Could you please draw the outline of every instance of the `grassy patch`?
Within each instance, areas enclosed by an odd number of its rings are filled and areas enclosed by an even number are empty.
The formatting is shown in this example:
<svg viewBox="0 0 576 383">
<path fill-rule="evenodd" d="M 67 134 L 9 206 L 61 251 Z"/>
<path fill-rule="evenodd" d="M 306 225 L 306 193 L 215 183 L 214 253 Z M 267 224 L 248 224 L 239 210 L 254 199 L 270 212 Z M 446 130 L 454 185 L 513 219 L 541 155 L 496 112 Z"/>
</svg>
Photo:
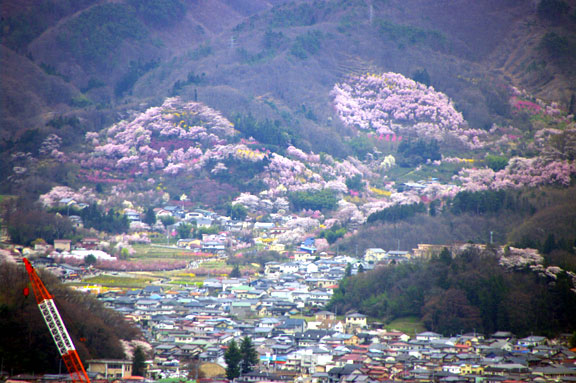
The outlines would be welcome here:
<svg viewBox="0 0 576 383">
<path fill-rule="evenodd" d="M 419 333 L 426 331 L 426 329 L 420 319 L 417 317 L 409 316 L 411 317 L 407 317 L 399 318 L 388 323 L 385 327 L 388 330 L 397 330 L 405 333 L 408 335 L 412 336 Z"/>
<path fill-rule="evenodd" d="M 190 250 L 170 248 L 160 247 L 148 245 L 138 244 L 134 244 L 133 248 L 136 252 L 130 257 L 138 260 L 153 259 L 159 259 L 157 258 L 166 259 L 186 259 L 190 258 L 189 254 Z"/>
<path fill-rule="evenodd" d="M 313 316 L 309 316 L 298 314 L 294 314 L 296 315 L 290 315 L 290 318 L 293 319 L 302 319 L 306 321 L 306 322 L 310 322 L 315 320 L 315 317 Z"/>
<path fill-rule="evenodd" d="M 201 267 L 203 268 L 207 268 L 212 269 L 228 267 L 225 261 L 217 260 L 213 261 L 207 261 L 202 263 Z"/>
<path fill-rule="evenodd" d="M 14 195 L 0 195 L 0 203 L 4 202 L 5 201 L 10 199 L 14 199 L 18 197 Z"/>
<path fill-rule="evenodd" d="M 202 281 L 194 280 L 171 280 L 169 283 L 169 284 L 174 285 L 191 286 L 195 286 L 202 287 L 203 283 Z"/>
<path fill-rule="evenodd" d="M 432 178 L 436 178 L 440 181 L 446 183 L 453 183 L 452 177 L 457 174 L 462 168 L 475 166 L 473 163 L 443 163 L 439 166 L 427 165 L 422 165 L 419 171 L 417 171 L 413 168 L 394 167 L 387 172 L 388 176 L 392 179 L 396 179 L 397 183 L 408 182 L 414 182 L 422 180 L 428 180 Z"/>
<path fill-rule="evenodd" d="M 82 282 L 85 283 L 96 284 L 108 287 L 136 288 L 142 288 L 154 280 L 151 278 L 145 278 L 137 277 L 139 278 L 118 276 L 104 275 L 94 277 L 87 278 Z"/>
</svg>

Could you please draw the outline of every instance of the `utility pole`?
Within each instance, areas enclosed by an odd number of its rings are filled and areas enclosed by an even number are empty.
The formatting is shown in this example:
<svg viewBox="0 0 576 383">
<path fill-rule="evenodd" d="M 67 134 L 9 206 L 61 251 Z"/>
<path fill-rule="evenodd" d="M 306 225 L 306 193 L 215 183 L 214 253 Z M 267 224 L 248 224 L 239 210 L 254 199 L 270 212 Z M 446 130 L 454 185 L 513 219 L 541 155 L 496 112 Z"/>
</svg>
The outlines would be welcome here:
<svg viewBox="0 0 576 383">
<path fill-rule="evenodd" d="M 369 22 L 371 26 L 373 23 L 374 13 L 374 9 L 373 5 L 372 0 L 370 0 L 369 3 Z"/>
</svg>

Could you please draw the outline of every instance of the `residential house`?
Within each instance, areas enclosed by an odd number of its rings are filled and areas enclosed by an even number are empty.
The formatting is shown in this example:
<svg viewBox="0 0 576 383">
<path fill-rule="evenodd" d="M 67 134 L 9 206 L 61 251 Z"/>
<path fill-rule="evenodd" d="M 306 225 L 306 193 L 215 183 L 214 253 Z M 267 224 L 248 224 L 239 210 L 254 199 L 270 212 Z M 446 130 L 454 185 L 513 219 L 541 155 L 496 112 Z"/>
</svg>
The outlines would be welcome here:
<svg viewBox="0 0 576 383">
<path fill-rule="evenodd" d="M 546 337 L 540 336 L 528 336 L 530 337 L 523 338 L 518 340 L 518 345 L 529 348 L 539 346 L 546 344 L 547 340 Z"/>
<path fill-rule="evenodd" d="M 314 291 L 309 292 L 307 300 L 307 304 L 312 307 L 324 307 L 330 300 L 332 295 L 332 291 L 329 292 L 327 291 L 314 290 Z"/>
<path fill-rule="evenodd" d="M 104 378 L 109 379 L 124 379 L 132 377 L 132 361 L 124 360 L 98 359 L 96 360 L 87 360 L 88 367 L 87 371 L 101 374 Z"/>
<path fill-rule="evenodd" d="M 417 334 L 415 339 L 418 341 L 428 341 L 437 340 L 441 338 L 442 337 L 440 334 L 433 332 L 424 332 Z"/>
<path fill-rule="evenodd" d="M 78 228 L 82 228 L 83 226 L 83 221 L 81 217 L 77 215 L 70 215 L 69 214 L 68 219 L 72 224 L 74 227 Z"/>
<path fill-rule="evenodd" d="M 311 253 L 307 251 L 296 251 L 292 254 L 294 254 L 294 261 L 297 262 L 310 262 L 314 260 L 316 256 Z"/>
<path fill-rule="evenodd" d="M 213 225 L 214 221 L 212 218 L 208 217 L 203 217 L 195 219 L 195 220 L 197 227 L 210 227 Z"/>
<path fill-rule="evenodd" d="M 68 251 L 68 253 L 71 249 L 71 240 L 67 239 L 54 239 L 54 250 L 59 251 Z"/>
<path fill-rule="evenodd" d="M 315 320 L 318 321 L 322 321 L 327 319 L 331 320 L 335 319 L 335 314 L 331 312 L 327 311 L 320 311 L 315 314 Z"/>
<path fill-rule="evenodd" d="M 186 212 L 184 219 L 187 221 L 195 221 L 198 219 L 200 219 L 205 218 L 204 214 L 198 211 L 195 211 L 191 212 Z"/>
<path fill-rule="evenodd" d="M 365 252 L 364 259 L 366 262 L 377 263 L 384 259 L 387 255 L 386 251 L 380 248 L 367 248 Z"/>
<path fill-rule="evenodd" d="M 320 343 L 322 338 L 326 337 L 330 337 L 334 335 L 336 331 L 318 329 L 314 330 L 309 329 L 302 333 L 296 333 L 294 339 L 298 346 L 303 347 L 310 346 L 314 346 Z"/>
<path fill-rule="evenodd" d="M 40 240 L 40 241 L 34 244 L 34 251 L 40 253 L 47 253 L 51 248 L 51 246 L 43 240 Z"/>
<path fill-rule="evenodd" d="M 203 234 L 202 239 L 202 251 L 216 253 L 221 251 L 225 251 L 227 238 L 225 235 L 207 234 Z"/>
<path fill-rule="evenodd" d="M 129 209 L 125 209 L 124 214 L 129 221 L 132 222 L 140 222 L 141 220 L 141 218 L 140 213 L 134 210 Z"/>
<path fill-rule="evenodd" d="M 299 332 L 302 333 L 307 329 L 307 322 L 303 319 L 292 318 L 288 318 L 283 321 L 284 322 L 275 328 L 282 331 L 287 334 L 295 334 Z"/>
<path fill-rule="evenodd" d="M 163 207 L 164 210 L 170 212 L 172 216 L 179 218 L 184 218 L 185 214 L 185 213 L 184 209 L 180 206 L 170 205 L 168 205 Z"/>
<path fill-rule="evenodd" d="M 269 262 L 266 262 L 265 267 L 265 273 L 266 277 L 270 278 L 277 277 L 282 273 L 282 263 L 273 261 Z"/>
<path fill-rule="evenodd" d="M 147 285 L 141 292 L 142 295 L 149 296 L 153 294 L 163 295 L 164 291 L 164 290 L 162 286 L 154 285 Z"/>
<path fill-rule="evenodd" d="M 301 243 L 300 248 L 300 250 L 308 253 L 313 254 L 317 251 L 317 249 L 315 245 L 315 241 L 313 237 L 309 237 L 311 238 L 307 238 Z"/>
<path fill-rule="evenodd" d="M 230 314 L 236 316 L 240 318 L 246 318 L 254 315 L 253 306 L 251 301 L 236 301 L 231 303 L 230 310 Z"/>
<path fill-rule="evenodd" d="M 345 318 L 346 327 L 349 328 L 354 328 L 354 327 L 358 328 L 363 328 L 367 327 L 367 316 L 357 313 L 350 313 L 352 314 L 347 314 Z"/>
<path fill-rule="evenodd" d="M 98 238 L 92 237 L 85 237 L 81 242 L 81 247 L 88 250 L 92 250 L 97 248 L 99 244 L 100 240 Z"/>
</svg>

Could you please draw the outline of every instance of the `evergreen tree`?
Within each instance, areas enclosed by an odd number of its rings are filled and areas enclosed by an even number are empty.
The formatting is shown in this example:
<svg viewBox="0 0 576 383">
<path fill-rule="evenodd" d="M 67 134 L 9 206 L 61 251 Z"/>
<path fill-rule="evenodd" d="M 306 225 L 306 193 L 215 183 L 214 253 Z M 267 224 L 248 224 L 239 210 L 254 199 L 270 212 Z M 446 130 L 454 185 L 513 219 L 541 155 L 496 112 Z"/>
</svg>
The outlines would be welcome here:
<svg viewBox="0 0 576 383">
<path fill-rule="evenodd" d="M 156 222 L 156 216 L 152 207 L 150 207 L 146 210 L 143 222 L 151 226 L 155 224 Z"/>
<path fill-rule="evenodd" d="M 228 216 L 234 220 L 243 220 L 247 217 L 248 212 L 247 208 L 240 204 L 229 204 L 227 207 L 227 212 Z"/>
<path fill-rule="evenodd" d="M 547 237 L 542 247 L 542 253 L 546 254 L 550 254 L 553 250 L 557 249 L 558 247 L 556 243 L 555 237 L 553 233 L 550 233 Z"/>
<path fill-rule="evenodd" d="M 230 278 L 239 278 L 241 277 L 241 273 L 238 265 L 235 265 L 232 270 L 230 274 L 229 275 Z"/>
<path fill-rule="evenodd" d="M 177 226 L 177 229 L 178 237 L 181 239 L 189 238 L 191 233 L 192 225 L 190 224 L 184 223 L 182 224 L 181 222 L 181 224 Z"/>
<path fill-rule="evenodd" d="M 90 266 L 95 265 L 97 262 L 97 258 L 92 254 L 87 254 L 89 255 L 85 256 L 84 261 L 85 265 Z"/>
<path fill-rule="evenodd" d="M 171 225 L 173 225 L 175 222 L 175 218 L 172 216 L 162 216 L 160 219 L 164 226 L 166 228 Z"/>
<path fill-rule="evenodd" d="M 240 349 L 239 349 L 235 340 L 231 340 L 228 345 L 228 349 L 226 351 L 224 355 L 224 359 L 226 364 L 226 377 L 231 380 L 236 378 L 240 376 L 240 365 L 242 361 L 242 355 Z"/>
<path fill-rule="evenodd" d="M 146 370 L 146 363 L 145 365 L 146 358 L 145 354 L 142 348 L 142 347 L 139 346 L 135 348 L 133 357 L 132 362 L 132 375 L 135 376 L 145 376 Z"/>
<path fill-rule="evenodd" d="M 345 277 L 350 277 L 352 274 L 352 265 L 349 263 L 348 263 L 345 269 Z"/>
<path fill-rule="evenodd" d="M 253 370 L 254 366 L 258 364 L 259 358 L 258 354 L 250 338 L 246 336 L 242 340 L 240 346 L 240 351 L 242 358 L 241 366 L 241 370 L 242 374 L 250 372 Z"/>
</svg>

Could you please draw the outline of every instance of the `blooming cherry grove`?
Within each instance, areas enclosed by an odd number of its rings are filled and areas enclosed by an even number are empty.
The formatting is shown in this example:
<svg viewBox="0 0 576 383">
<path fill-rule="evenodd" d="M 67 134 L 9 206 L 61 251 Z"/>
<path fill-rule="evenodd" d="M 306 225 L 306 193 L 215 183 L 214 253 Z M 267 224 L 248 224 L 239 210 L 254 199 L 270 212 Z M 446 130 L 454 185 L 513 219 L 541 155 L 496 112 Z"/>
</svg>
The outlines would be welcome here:
<svg viewBox="0 0 576 383">
<path fill-rule="evenodd" d="M 361 76 L 351 76 L 347 81 L 335 85 L 332 92 L 337 113 L 346 125 L 365 131 L 372 131 L 381 136 L 386 135 L 410 135 L 430 139 L 435 139 L 441 143 L 449 138 L 459 140 L 471 148 L 482 147 L 478 137 L 486 133 L 484 131 L 468 129 L 462 114 L 455 109 L 451 100 L 443 93 L 436 91 L 432 87 L 416 82 L 397 73 L 389 72 L 381 74 L 368 74 Z"/>
<path fill-rule="evenodd" d="M 454 179 L 460 181 L 465 190 L 476 191 L 491 189 L 496 190 L 510 188 L 535 187 L 540 185 L 551 184 L 566 186 L 570 184 L 572 175 L 576 174 L 576 168 L 573 162 L 567 161 L 547 161 L 540 157 L 532 158 L 524 158 L 516 157 L 511 159 L 507 167 L 497 172 L 489 168 L 471 169 L 464 169 L 460 171 L 458 175 L 454 176 Z"/>
<path fill-rule="evenodd" d="M 87 143 L 95 144 L 93 156 L 81 163 L 85 168 L 98 169 L 107 168 L 125 171 L 137 176 L 156 171 L 171 175 L 176 175 L 183 171 L 195 168 L 195 164 L 208 154 L 216 157 L 225 155 L 226 151 L 231 152 L 238 151 L 238 148 L 221 148 L 228 138 L 236 134 L 231 123 L 214 110 L 202 104 L 193 102 L 183 103 L 177 98 L 168 98 L 161 107 L 151 107 L 129 122 L 123 121 L 114 125 L 106 131 L 104 143 L 98 143 L 98 136 L 92 132 L 86 135 Z"/>
<path fill-rule="evenodd" d="M 339 225 L 354 228 L 364 223 L 371 214 L 390 207 L 453 198 L 458 192 L 530 187 L 550 184 L 568 186 L 576 172 L 573 160 L 576 155 L 576 124 L 555 104 L 547 104 L 515 89 L 509 103 L 515 115 L 528 116 L 533 128 L 523 130 L 523 125 L 495 126 L 485 132 L 470 129 L 447 95 L 395 73 L 378 75 L 352 76 L 345 82 L 335 85 L 332 92 L 337 113 L 345 124 L 378 139 L 376 149 L 361 160 L 353 156 L 337 159 L 328 154 L 310 153 L 291 145 L 278 152 L 272 152 L 254 139 L 240 139 L 233 125 L 218 112 L 200 103 L 183 101 L 177 98 L 167 99 L 162 106 L 150 108 L 129 121 L 122 121 L 103 131 L 85 133 L 86 144 L 94 150 L 90 153 L 60 153 L 61 139 L 56 135 L 49 135 L 42 145 L 40 156 L 59 161 L 69 158 L 80 165 L 80 178 L 96 184 L 108 185 L 106 194 L 98 194 L 91 188 L 73 189 L 59 185 L 39 198 L 46 206 L 54 206 L 63 198 L 72 198 L 79 202 L 97 202 L 107 207 L 117 207 L 129 200 L 142 211 L 142 206 L 159 206 L 169 201 L 175 190 L 167 190 L 164 184 L 175 183 L 180 187 L 190 181 L 207 185 L 205 190 L 224 185 L 238 174 L 248 174 L 251 179 L 236 180 L 240 186 L 245 181 L 257 181 L 258 188 L 250 193 L 240 188 L 226 190 L 238 196 L 231 203 L 243 205 L 252 216 L 291 216 L 285 232 L 277 239 L 279 243 L 294 244 L 323 229 Z M 397 145 L 388 144 L 402 141 L 402 135 L 412 138 L 434 139 L 440 142 L 465 144 L 461 148 L 473 149 L 483 147 L 505 158 L 506 166 L 496 171 L 485 165 L 483 153 L 466 154 L 470 158 L 447 157 L 421 164 L 410 173 L 429 172 L 442 167 L 454 178 L 435 179 L 428 175 L 403 185 L 388 178 L 402 158 Z M 333 211 L 302 210 L 290 212 L 290 200 L 294 191 L 323 191 L 339 200 Z M 146 242 L 148 237 L 117 240 L 121 243 Z M 24 160 L 14 172 L 26 173 Z M 145 225 L 133 225 L 132 231 L 145 230 Z M 520 138 L 530 142 L 521 148 Z M 405 186 L 416 181 L 417 187 Z"/>
</svg>

